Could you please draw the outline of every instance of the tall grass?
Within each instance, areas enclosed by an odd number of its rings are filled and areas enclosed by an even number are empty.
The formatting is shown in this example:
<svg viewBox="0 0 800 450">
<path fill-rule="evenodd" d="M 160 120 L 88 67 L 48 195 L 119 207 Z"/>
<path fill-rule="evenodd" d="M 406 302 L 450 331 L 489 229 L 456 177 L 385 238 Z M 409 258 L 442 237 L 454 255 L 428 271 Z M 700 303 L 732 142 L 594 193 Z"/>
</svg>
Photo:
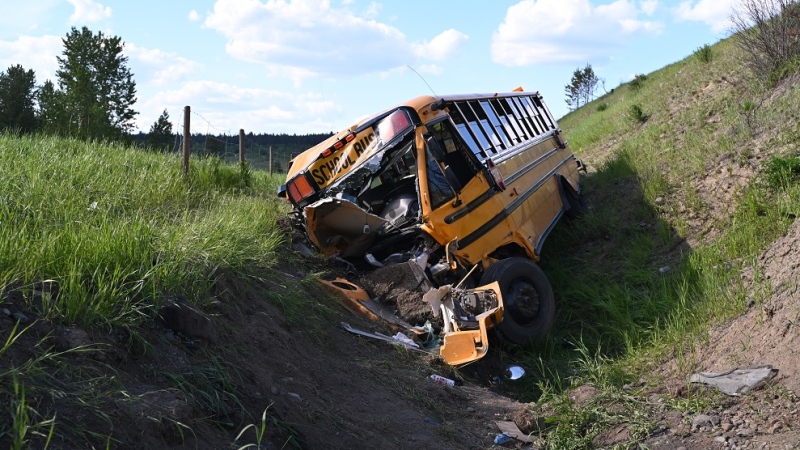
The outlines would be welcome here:
<svg viewBox="0 0 800 450">
<path fill-rule="evenodd" d="M 226 165 L 215 159 L 192 159 L 189 177 L 183 176 L 178 159 L 167 155 L 148 153 L 115 145 L 91 143 L 38 136 L 24 137 L 0 136 L 0 285 L 16 284 L 25 286 L 43 279 L 57 280 L 60 288 L 57 300 L 46 313 L 51 319 L 88 326 L 98 325 L 131 325 L 143 319 L 143 309 L 153 305 L 160 294 L 167 291 L 195 298 L 208 286 L 203 283 L 211 269 L 220 267 L 242 272 L 275 265 L 278 245 L 285 239 L 275 225 L 284 208 L 273 196 L 279 181 L 243 166 Z"/>
<path fill-rule="evenodd" d="M 125 333 L 136 343 L 139 325 L 154 318 L 162 295 L 180 295 L 200 305 L 208 296 L 216 269 L 240 275 L 260 274 L 275 266 L 285 252 L 280 245 L 287 240 L 277 223 L 287 209 L 274 195 L 281 178 L 251 169 L 248 164 L 226 164 L 215 158 L 191 158 L 189 176 L 183 174 L 178 156 L 150 153 L 114 144 L 94 143 L 49 137 L 0 135 L 0 293 L 22 293 L 22 304 L 13 305 L 52 322 Z M 49 399 L 61 399 L 108 422 L 102 405 L 120 391 L 116 381 L 93 364 L 75 364 L 74 359 L 53 351 L 47 338 L 32 337 L 20 343 L 23 332 L 16 329 L 0 333 L 6 340 L 0 351 L 0 399 L 5 406 L 0 411 L 13 422 L 0 421 L 0 442 L 9 441 L 13 448 L 25 448 L 32 443 L 47 446 L 56 430 L 62 443 L 65 431 L 82 443 L 108 441 L 111 435 L 101 435 L 66 416 L 57 418 L 46 410 Z M 204 408 L 216 413 L 221 391 L 226 403 L 237 403 L 236 393 L 227 377 L 230 370 L 211 355 L 211 364 L 186 373 L 163 373 L 175 386 L 200 399 Z M 57 286 L 57 295 L 36 301 L 31 294 L 35 285 L 44 279 Z"/>
</svg>

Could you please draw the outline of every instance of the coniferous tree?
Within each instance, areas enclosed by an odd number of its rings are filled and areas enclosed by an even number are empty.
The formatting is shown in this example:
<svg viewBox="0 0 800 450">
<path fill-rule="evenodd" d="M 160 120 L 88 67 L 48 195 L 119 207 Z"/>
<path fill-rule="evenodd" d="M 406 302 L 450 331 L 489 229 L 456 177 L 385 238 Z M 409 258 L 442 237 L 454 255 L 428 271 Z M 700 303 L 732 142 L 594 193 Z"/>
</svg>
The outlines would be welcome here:
<svg viewBox="0 0 800 450">
<path fill-rule="evenodd" d="M 174 135 L 172 131 L 172 123 L 170 122 L 167 110 L 165 109 L 159 117 L 156 122 L 154 122 L 149 131 L 146 141 L 147 145 L 154 150 L 165 151 L 169 151 L 172 147 L 174 143 Z"/>
<path fill-rule="evenodd" d="M 578 109 L 581 105 L 581 88 L 583 77 L 583 73 L 580 69 L 576 69 L 573 73 L 573 76 L 569 84 L 565 86 L 566 102 L 571 111 Z"/>
<path fill-rule="evenodd" d="M 8 68 L 6 72 L 0 73 L 0 130 L 12 130 L 23 133 L 34 132 L 37 126 L 35 107 L 38 92 L 35 81 L 35 74 L 33 70 L 25 70 L 22 66 L 17 64 Z"/>
<path fill-rule="evenodd" d="M 122 55 L 124 45 L 119 37 L 105 37 L 101 31 L 94 35 L 86 26 L 79 30 L 73 27 L 70 33 L 63 39 L 64 47 L 63 57 L 57 57 L 60 69 L 55 73 L 58 79 L 59 89 L 53 92 L 61 103 L 62 111 L 43 111 L 43 115 L 61 122 L 57 124 L 48 124 L 49 128 L 85 139 L 120 139 L 132 130 L 134 117 L 138 113 L 131 108 L 136 101 L 136 88 L 131 72 L 126 65 L 128 58 Z M 59 107 L 48 103 L 48 107 Z"/>
</svg>

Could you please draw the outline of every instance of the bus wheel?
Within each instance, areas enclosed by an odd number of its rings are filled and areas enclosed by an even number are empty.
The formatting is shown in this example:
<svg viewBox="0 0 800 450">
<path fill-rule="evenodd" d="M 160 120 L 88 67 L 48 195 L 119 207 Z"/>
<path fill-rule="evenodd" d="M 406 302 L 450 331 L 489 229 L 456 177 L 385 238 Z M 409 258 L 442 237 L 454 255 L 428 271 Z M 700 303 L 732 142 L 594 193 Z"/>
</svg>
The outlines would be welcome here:
<svg viewBox="0 0 800 450">
<path fill-rule="evenodd" d="M 497 327 L 504 337 L 515 344 L 526 344 L 544 340 L 553 325 L 555 314 L 555 300 L 551 285 L 541 268 L 529 259 L 520 257 L 513 257 L 498 261 L 487 269 L 481 279 L 481 286 L 496 281 L 500 287 L 503 299 L 504 309 L 504 317 Z"/>
</svg>

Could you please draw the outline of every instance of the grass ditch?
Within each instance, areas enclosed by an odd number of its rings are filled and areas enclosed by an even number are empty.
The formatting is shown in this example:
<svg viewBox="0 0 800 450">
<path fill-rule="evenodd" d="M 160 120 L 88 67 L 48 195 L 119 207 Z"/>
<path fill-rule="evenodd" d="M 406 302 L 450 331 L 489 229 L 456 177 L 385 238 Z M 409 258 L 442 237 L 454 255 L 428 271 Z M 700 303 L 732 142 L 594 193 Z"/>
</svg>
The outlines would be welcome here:
<svg viewBox="0 0 800 450">
<path fill-rule="evenodd" d="M 748 302 L 763 302 L 765 289 L 745 290 L 739 273 L 748 266 L 757 267 L 757 255 L 786 230 L 800 212 L 800 180 L 795 113 L 800 107 L 796 79 L 771 89 L 740 74 L 735 67 L 739 51 L 729 38 L 651 74 L 640 77 L 559 120 L 575 153 L 596 164 L 584 183 L 591 207 L 583 217 L 556 228 L 544 248 L 541 264 L 553 284 L 560 305 L 553 336 L 536 351 L 510 350 L 526 367 L 533 367 L 536 375 L 518 388 L 520 397 L 550 405 L 551 428 L 547 431 L 547 448 L 592 448 L 592 438 L 623 422 L 631 433 L 626 442 L 635 443 L 654 430 L 655 423 L 644 420 L 653 405 L 622 386 L 636 385 L 643 378 L 656 385 L 662 378 L 652 370 L 672 358 L 681 374 L 694 369 L 693 350 L 705 344 L 710 325 L 733 318 L 744 311 Z M 669 404 L 673 409 L 697 411 L 719 400 L 714 394 L 694 394 Z M 601 390 L 588 405 L 578 406 L 567 398 L 569 390 L 587 383 Z M 743 178 L 747 181 L 728 190 L 725 199 L 717 196 L 722 190 L 707 179 L 726 181 Z M 648 112 L 647 120 L 630 120 L 632 109 Z M 743 103 L 759 104 L 743 115 Z"/>
<path fill-rule="evenodd" d="M 24 329 L 4 329 L 0 368 L 0 395 L 3 415 L 14 420 L 0 422 L 0 441 L 16 448 L 53 445 L 102 446 L 115 443 L 104 406 L 127 396 L 115 371 L 95 358 L 81 356 L 100 349 L 79 347 L 65 352 L 54 350 L 54 329 L 75 326 L 97 333 L 124 337 L 125 353 L 132 355 L 154 351 L 145 325 L 153 320 L 165 295 L 182 297 L 203 307 L 216 283 L 215 274 L 219 268 L 243 276 L 264 274 L 286 257 L 283 244 L 288 240 L 278 223 L 287 208 L 273 196 L 281 180 L 243 164 L 226 164 L 217 158 L 192 158 L 189 176 L 183 175 L 176 157 L 133 149 L 114 144 L 86 142 L 42 136 L 0 135 L 0 295 L 4 303 L 25 311 L 31 323 Z M 233 379 L 235 368 L 221 364 L 218 355 L 204 355 L 209 364 L 185 371 L 163 368 L 156 374 L 195 400 L 208 415 L 206 423 L 192 426 L 230 425 L 226 415 L 240 403 Z M 175 424 L 180 433 L 192 433 L 187 424 Z M 96 428 L 109 430 L 108 434 L 98 435 Z M 65 409 L 71 413 L 58 415 L 55 411 Z M 106 423 L 95 428 L 86 424 Z M 43 285 L 52 286 L 43 294 Z"/>
</svg>

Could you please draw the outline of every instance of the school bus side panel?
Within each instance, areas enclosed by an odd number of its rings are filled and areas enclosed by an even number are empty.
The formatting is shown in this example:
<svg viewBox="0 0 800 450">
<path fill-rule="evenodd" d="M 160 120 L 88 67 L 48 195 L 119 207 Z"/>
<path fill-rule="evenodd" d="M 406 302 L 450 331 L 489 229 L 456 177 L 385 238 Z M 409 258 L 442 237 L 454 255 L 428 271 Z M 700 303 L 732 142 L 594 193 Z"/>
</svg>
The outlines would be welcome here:
<svg viewBox="0 0 800 450">
<path fill-rule="evenodd" d="M 574 157 L 568 148 L 562 148 L 556 139 L 547 139 L 513 156 L 498 166 L 507 186 L 502 195 L 513 224 L 523 239 L 518 243 L 524 245 L 531 258 L 538 259 L 537 250 L 540 240 L 560 217 L 564 207 L 556 176 L 559 173 L 570 178 L 569 167 L 577 167 Z"/>
<path fill-rule="evenodd" d="M 503 202 L 491 199 L 483 203 L 464 217 L 457 220 L 447 219 L 468 206 L 469 202 L 493 190 L 482 172 L 476 175 L 462 190 L 458 197 L 462 203 L 453 207 L 454 199 L 433 210 L 430 202 L 431 196 L 428 188 L 427 157 L 424 151 L 419 151 L 418 177 L 422 204 L 423 223 L 422 229 L 437 240 L 440 245 L 444 245 L 456 238 L 459 238 L 459 251 L 455 254 L 472 264 L 477 263 L 498 247 L 498 243 L 508 241 L 513 234 L 509 221 L 504 219 L 483 234 L 481 228 L 503 213 Z M 424 149 L 424 141 L 420 135 L 417 143 L 419 149 Z M 466 242 L 465 238 L 480 235 L 481 236 Z"/>
</svg>

